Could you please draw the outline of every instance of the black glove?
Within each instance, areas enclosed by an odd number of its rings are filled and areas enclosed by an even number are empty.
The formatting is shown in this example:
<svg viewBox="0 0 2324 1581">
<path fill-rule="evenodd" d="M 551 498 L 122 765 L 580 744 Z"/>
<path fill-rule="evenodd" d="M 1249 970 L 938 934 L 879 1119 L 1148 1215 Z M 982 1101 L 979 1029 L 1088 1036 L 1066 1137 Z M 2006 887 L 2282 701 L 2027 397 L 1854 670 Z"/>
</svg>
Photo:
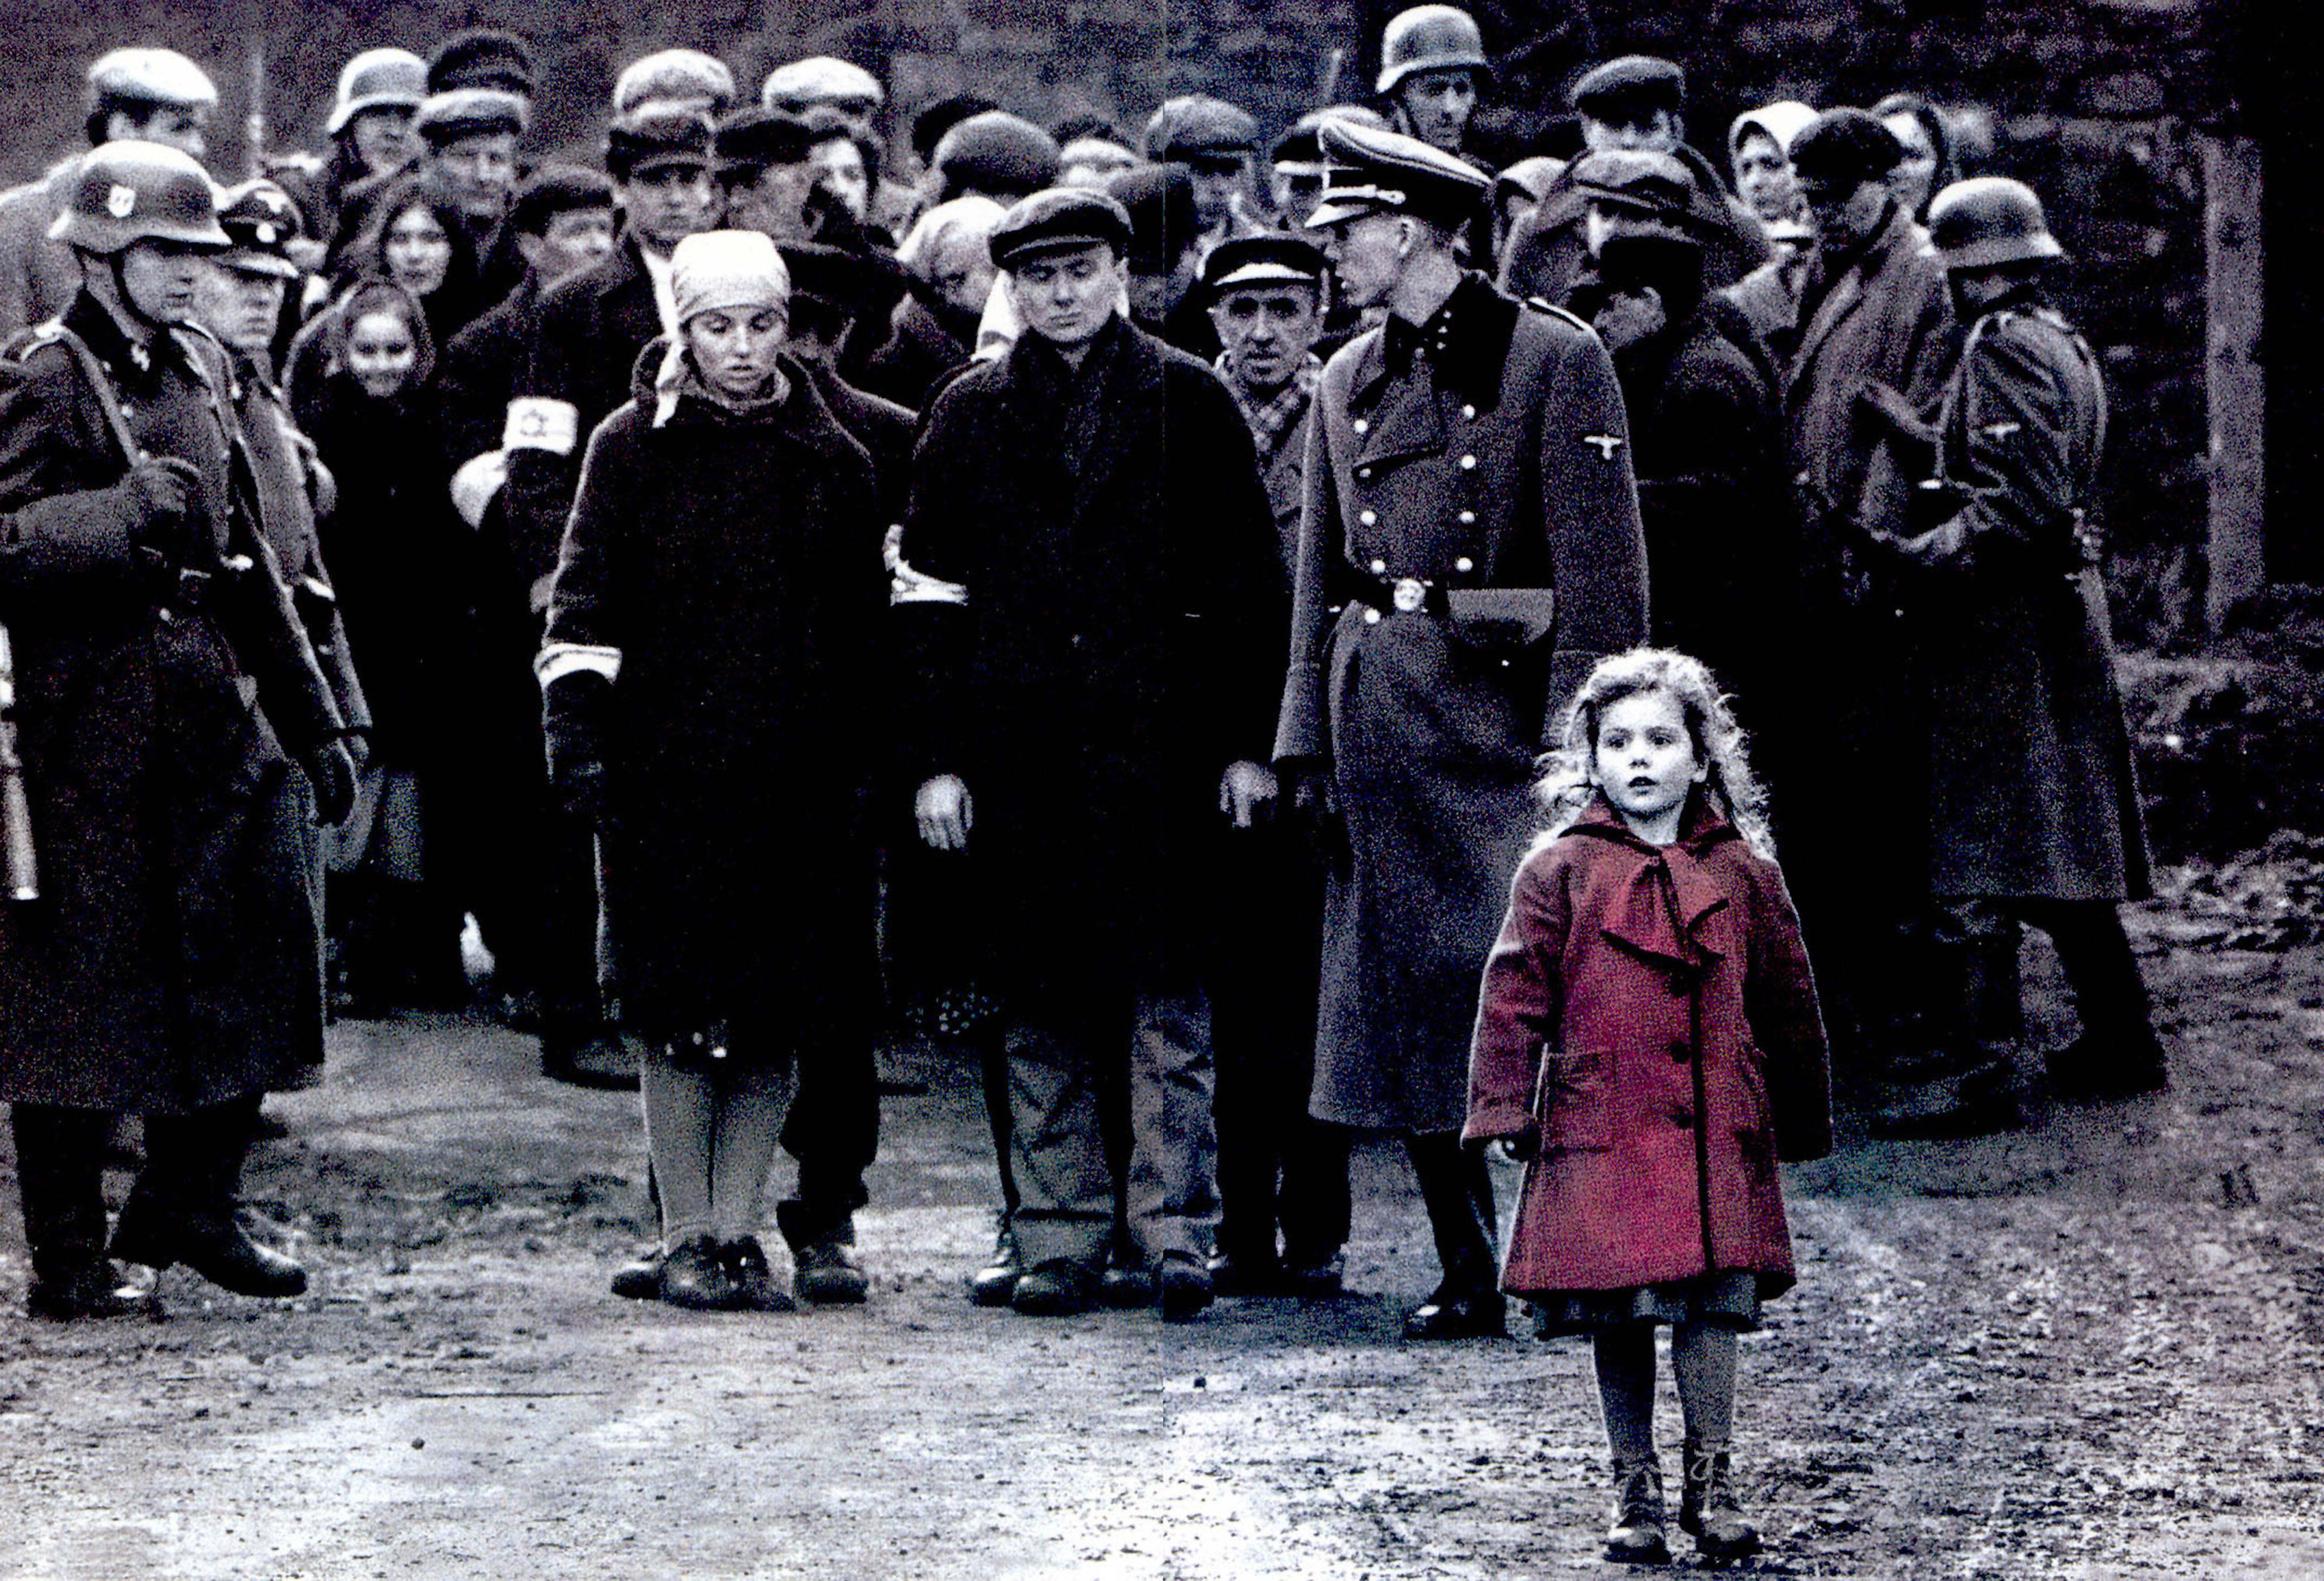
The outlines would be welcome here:
<svg viewBox="0 0 2324 1581">
<path fill-rule="evenodd" d="M 334 740 L 311 754 L 304 765 L 315 797 L 318 823 L 327 828 L 343 824 L 353 809 L 355 793 L 355 765 L 346 745 Z"/>
<path fill-rule="evenodd" d="M 148 457 L 136 462 L 118 487 L 129 510 L 132 541 L 171 568 L 209 570 L 217 558 L 215 544 L 204 506 L 200 474 L 191 464 L 177 457 Z"/>
<path fill-rule="evenodd" d="M 597 822 L 604 811 L 606 775 L 603 740 L 604 716 L 611 701 L 612 683 L 597 672 L 579 671 L 560 677 L 545 689 L 543 723 L 550 785 L 560 804 L 575 814 Z"/>
</svg>

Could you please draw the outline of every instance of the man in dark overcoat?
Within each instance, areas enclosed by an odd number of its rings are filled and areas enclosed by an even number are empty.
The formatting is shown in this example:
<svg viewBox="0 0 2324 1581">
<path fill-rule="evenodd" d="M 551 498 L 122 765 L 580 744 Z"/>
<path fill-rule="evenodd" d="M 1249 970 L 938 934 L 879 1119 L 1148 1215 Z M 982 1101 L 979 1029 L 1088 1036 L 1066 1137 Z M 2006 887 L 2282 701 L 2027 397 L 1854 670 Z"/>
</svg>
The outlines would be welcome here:
<svg viewBox="0 0 2324 1581">
<path fill-rule="evenodd" d="M 263 1092 L 311 1081 L 322 1061 L 321 976 L 301 855 L 293 761 L 305 766 L 326 821 L 345 816 L 354 779 L 338 714 L 268 546 L 239 515 L 226 370 L 215 340 L 186 327 L 205 253 L 225 246 L 209 179 L 189 155 L 157 144 L 124 142 L 95 150 L 56 232 L 80 257 L 84 285 L 60 321 L 18 338 L 0 359 L 0 616 L 14 641 L 21 751 L 39 865 L 39 896 L 0 907 L 0 1096 L 9 1100 L 34 1280 L 27 1309 L 53 1319 L 106 1316 L 129 1309 L 109 1255 L 100 1171 L 114 1116 L 144 1116 L 148 1156 L 110 1243 L 110 1255 L 159 1269 L 181 1262 L 229 1290 L 283 1296 L 305 1288 L 298 1264 L 250 1241 L 234 1217 L 239 1173 Z"/>
<path fill-rule="evenodd" d="M 1313 1113 L 1326 1121 L 1403 1133 L 1429 1212 L 1444 1279 L 1406 1324 L 1416 1338 L 1500 1333 L 1484 1165 L 1461 1150 L 1469 1043 L 1480 972 L 1499 926 L 1511 879 L 1539 820 L 1532 795 L 1536 758 L 1558 738 L 1564 704 L 1594 662 L 1646 637 L 1646 566 L 1623 406 L 1611 360 L 1595 334 L 1566 312 L 1515 302 L 1457 262 L 1453 240 L 1487 193 L 1481 172 L 1416 140 L 1335 120 L 1320 131 L 1333 169 L 1314 215 L 1349 305 L 1388 308 L 1385 326 L 1360 336 L 1326 363 L 1310 435 L 1290 654 L 1276 748 L 1310 806 L 1335 803 L 1345 837 L 1328 882 Z"/>
<path fill-rule="evenodd" d="M 1309 1115 L 1322 915 L 1322 868 L 1286 819 L 1233 834 L 1228 854 L 1229 932 L 1213 989 L 1221 1219 L 1213 1280 L 1224 1294 L 1283 1290 L 1311 1298 L 1337 1293 L 1350 1218 L 1347 1132 Z M 1305 496 L 1304 468 L 1322 363 L 1314 348 L 1323 334 L 1327 261 L 1311 242 L 1294 235 L 1261 235 L 1224 241 L 1204 260 L 1201 292 L 1223 348 L 1217 364 L 1251 432 L 1275 520 L 1281 575 L 1278 611 L 1270 629 L 1286 630 Z"/>
<path fill-rule="evenodd" d="M 1024 199 L 994 232 L 991 247 L 1027 328 L 1009 354 L 965 373 L 936 400 L 918 451 L 901 553 L 919 574 L 958 588 L 958 600 L 899 605 L 909 670 L 918 820 L 925 841 L 976 864 L 993 982 L 1005 1002 L 1021 1272 L 1010 1299 L 1021 1313 L 1083 1310 L 1093 1300 L 1112 1221 L 1112 1187 L 1099 1130 L 1100 1063 L 1129 1066 L 1132 1108 L 1130 1215 L 1144 1255 L 1157 1263 L 1164 1315 L 1190 1318 L 1211 1299 L 1206 1261 L 1215 1219 L 1210 1031 L 1201 970 L 1219 896 L 1210 876 L 1225 813 L 1246 823 L 1274 793 L 1261 759 L 1281 631 L 1268 510 L 1247 428 L 1215 373 L 1128 325 L 1119 313 L 1130 222 L 1118 202 L 1093 191 L 1056 189 Z"/>
<path fill-rule="evenodd" d="M 2116 683 L 2097 535 L 2088 518 L 2106 425 L 2106 399 L 2097 356 L 2046 297 L 2045 283 L 2062 255 L 2033 191 L 2006 178 L 1978 178 L 1945 189 L 1931 207 L 1932 241 L 1969 334 L 1943 402 L 1938 461 L 1943 497 L 1958 512 L 1895 547 L 1917 643 L 1930 775 L 1928 890 L 1941 902 L 1939 964 L 1953 966 L 1932 987 L 1940 1041 L 1975 1059 L 1982 1029 L 1945 1007 L 1974 1007 L 1976 910 L 2006 918 L 1999 947 L 2015 956 L 2018 922 L 2050 934 L 2075 996 L 2083 1034 L 2048 1061 L 2052 1089 L 2066 1098 L 2119 1098 L 2164 1086 L 2165 1060 L 2116 906 L 2153 893 L 2139 801 Z M 1992 1013 L 2014 1020 L 2015 1003 Z"/>
</svg>

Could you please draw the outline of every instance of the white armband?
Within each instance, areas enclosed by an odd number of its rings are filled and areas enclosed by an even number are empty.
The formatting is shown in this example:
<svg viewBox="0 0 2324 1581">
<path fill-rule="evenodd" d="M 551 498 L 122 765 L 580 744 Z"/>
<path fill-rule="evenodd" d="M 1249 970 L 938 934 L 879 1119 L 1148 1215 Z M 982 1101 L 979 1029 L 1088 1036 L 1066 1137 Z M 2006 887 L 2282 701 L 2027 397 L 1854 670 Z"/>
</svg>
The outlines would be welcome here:
<svg viewBox="0 0 2324 1581">
<path fill-rule="evenodd" d="M 538 397 L 519 397 L 511 400 L 507 409 L 503 440 L 503 449 L 536 449 L 561 455 L 572 454 L 577 439 L 578 409 L 569 402 Z"/>
<path fill-rule="evenodd" d="M 600 675 L 610 683 L 617 679 L 622 658 L 622 650 L 616 647 L 571 643 L 551 643 L 545 645 L 537 657 L 534 665 L 536 676 L 544 691 L 558 680 L 575 673 L 586 672 Z"/>
</svg>

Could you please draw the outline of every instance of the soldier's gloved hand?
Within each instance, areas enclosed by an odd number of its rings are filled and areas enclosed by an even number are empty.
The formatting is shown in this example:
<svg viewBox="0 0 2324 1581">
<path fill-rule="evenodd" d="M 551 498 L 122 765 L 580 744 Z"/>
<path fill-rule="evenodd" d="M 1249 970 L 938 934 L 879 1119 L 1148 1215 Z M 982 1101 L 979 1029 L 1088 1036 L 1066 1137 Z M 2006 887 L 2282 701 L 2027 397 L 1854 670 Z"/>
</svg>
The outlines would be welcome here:
<svg viewBox="0 0 2324 1581">
<path fill-rule="evenodd" d="M 202 501 L 200 474 L 192 464 L 178 457 L 146 457 L 136 462 L 118 487 L 129 511 L 131 537 L 136 547 L 152 552 L 171 566 L 207 569 L 216 552 Z"/>
<path fill-rule="evenodd" d="M 325 827 L 336 827 L 345 823 L 354 807 L 355 794 L 355 764 L 345 743 L 334 740 L 311 754 L 303 767 L 313 789 L 317 811 L 317 823 Z"/>
</svg>

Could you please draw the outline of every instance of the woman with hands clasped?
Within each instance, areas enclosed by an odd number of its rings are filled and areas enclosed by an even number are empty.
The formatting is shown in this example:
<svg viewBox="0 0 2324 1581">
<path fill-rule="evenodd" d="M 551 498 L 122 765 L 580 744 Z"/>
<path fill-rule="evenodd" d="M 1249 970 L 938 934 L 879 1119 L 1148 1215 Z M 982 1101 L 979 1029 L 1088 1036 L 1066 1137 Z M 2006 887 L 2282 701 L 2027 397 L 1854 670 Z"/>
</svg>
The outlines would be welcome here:
<svg viewBox="0 0 2324 1581">
<path fill-rule="evenodd" d="M 1710 1558 L 1752 1552 L 1758 1536 L 1737 1508 L 1729 1466 L 1738 1334 L 1758 1327 L 1760 1304 L 1795 1282 L 1776 1160 L 1820 1157 L 1831 1146 L 1827 1056 L 1814 988 L 1791 901 L 1772 856 L 1764 804 L 1727 702 L 1701 662 L 1670 650 L 1640 648 L 1598 665 L 1572 702 L 1556 765 L 1542 787 L 1555 822 L 1523 865 L 1483 979 L 1464 1139 L 1529 1161 L 1502 1272 L 1503 1291 L 1535 1303 L 1544 1335 L 1590 1335 L 1618 1494 L 1607 1557 L 1643 1564 L 1667 1559 L 1661 1475 L 1652 1432 L 1655 1324 L 1667 1324 L 1686 1434 L 1681 1524 Z"/>
</svg>

